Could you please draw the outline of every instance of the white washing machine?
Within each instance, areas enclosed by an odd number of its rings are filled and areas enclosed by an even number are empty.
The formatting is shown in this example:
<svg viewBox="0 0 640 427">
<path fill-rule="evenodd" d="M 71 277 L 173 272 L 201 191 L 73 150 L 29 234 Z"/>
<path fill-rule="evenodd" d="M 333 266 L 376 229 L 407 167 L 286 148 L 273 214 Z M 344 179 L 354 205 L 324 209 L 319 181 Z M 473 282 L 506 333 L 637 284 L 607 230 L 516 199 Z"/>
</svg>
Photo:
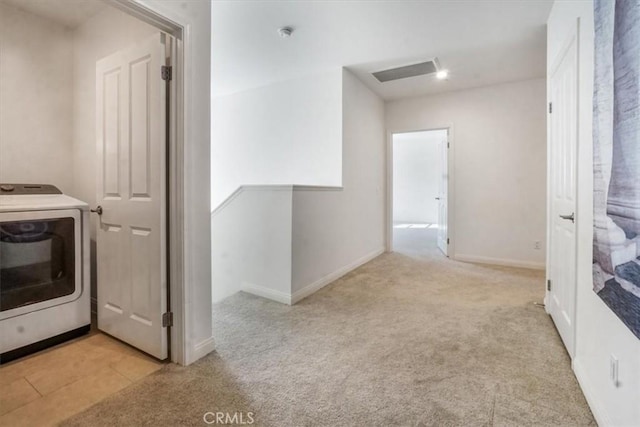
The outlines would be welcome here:
<svg viewBox="0 0 640 427">
<path fill-rule="evenodd" d="M 88 332 L 90 328 L 90 288 L 89 206 L 83 202 L 65 195 L 52 185 L 12 184 L 0 184 L 0 363 L 4 363 Z"/>
</svg>

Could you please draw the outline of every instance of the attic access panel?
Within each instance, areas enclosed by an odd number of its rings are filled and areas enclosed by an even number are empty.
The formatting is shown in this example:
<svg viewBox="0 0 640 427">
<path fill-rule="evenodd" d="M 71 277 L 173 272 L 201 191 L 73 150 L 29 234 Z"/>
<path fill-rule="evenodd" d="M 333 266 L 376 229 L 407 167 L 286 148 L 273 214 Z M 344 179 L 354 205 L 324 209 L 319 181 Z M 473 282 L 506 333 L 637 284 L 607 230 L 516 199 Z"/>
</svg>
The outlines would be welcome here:
<svg viewBox="0 0 640 427">
<path fill-rule="evenodd" d="M 372 73 L 377 80 L 382 83 L 395 80 L 429 74 L 437 72 L 437 68 L 435 62 L 432 60 L 430 61 L 394 68 L 380 71 Z"/>
</svg>

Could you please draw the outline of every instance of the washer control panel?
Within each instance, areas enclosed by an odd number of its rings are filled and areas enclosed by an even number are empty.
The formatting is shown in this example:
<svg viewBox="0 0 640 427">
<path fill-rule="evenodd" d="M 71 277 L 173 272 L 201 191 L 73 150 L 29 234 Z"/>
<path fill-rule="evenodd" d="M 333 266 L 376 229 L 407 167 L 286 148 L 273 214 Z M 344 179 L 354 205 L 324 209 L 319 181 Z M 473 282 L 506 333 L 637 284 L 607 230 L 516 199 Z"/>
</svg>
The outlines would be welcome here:
<svg viewBox="0 0 640 427">
<path fill-rule="evenodd" d="M 54 194 L 63 194 L 58 188 L 53 185 L 43 184 L 22 184 L 0 183 L 0 195 L 25 195 Z"/>
</svg>

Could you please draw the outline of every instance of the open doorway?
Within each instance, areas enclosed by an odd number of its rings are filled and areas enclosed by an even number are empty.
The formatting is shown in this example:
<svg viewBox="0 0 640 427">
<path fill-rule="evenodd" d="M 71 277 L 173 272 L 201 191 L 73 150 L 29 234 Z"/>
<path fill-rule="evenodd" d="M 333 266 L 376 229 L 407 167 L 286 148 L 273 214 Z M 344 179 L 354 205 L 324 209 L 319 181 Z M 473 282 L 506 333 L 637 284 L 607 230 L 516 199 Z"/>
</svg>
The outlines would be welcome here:
<svg viewBox="0 0 640 427">
<path fill-rule="evenodd" d="M 424 255 L 441 253 L 447 256 L 449 243 L 448 208 L 449 191 L 448 178 L 448 164 L 449 130 L 441 129 L 396 133 L 391 134 L 390 167 L 390 230 L 389 234 L 390 250 L 399 252 Z"/>
</svg>

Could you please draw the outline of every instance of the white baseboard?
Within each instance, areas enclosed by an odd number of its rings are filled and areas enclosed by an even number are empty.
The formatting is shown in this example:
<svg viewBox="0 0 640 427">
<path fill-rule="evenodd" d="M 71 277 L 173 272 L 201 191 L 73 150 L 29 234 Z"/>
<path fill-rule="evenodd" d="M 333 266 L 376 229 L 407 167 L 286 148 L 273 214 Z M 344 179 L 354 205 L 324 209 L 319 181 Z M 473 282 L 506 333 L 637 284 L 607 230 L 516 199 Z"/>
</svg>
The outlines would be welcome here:
<svg viewBox="0 0 640 427">
<path fill-rule="evenodd" d="M 243 283 L 241 290 L 248 293 L 265 298 L 288 305 L 292 304 L 291 294 L 279 291 L 274 290 L 269 288 L 257 285 L 247 283 Z"/>
<path fill-rule="evenodd" d="M 502 266 L 542 270 L 546 268 L 544 263 L 504 259 L 462 254 L 454 254 L 456 255 L 452 258 L 458 261 L 473 263 L 496 265 Z"/>
<path fill-rule="evenodd" d="M 325 286 L 331 283 L 355 269 L 368 262 L 385 252 L 385 248 L 380 248 L 329 274 L 291 294 L 261 286 L 247 283 L 243 283 L 241 290 L 248 293 L 288 305 L 292 305 L 309 296 Z"/>
<path fill-rule="evenodd" d="M 210 353 L 215 349 L 215 342 L 213 336 L 208 338 L 195 345 L 190 355 L 189 360 L 186 361 L 185 365 L 188 365 L 200 359 Z"/>
<path fill-rule="evenodd" d="M 577 358 L 572 361 L 572 368 L 580 386 L 598 426 L 604 427 L 613 425 L 610 420 L 603 407 L 594 395 L 593 388 L 583 367 Z"/>
<path fill-rule="evenodd" d="M 385 252 L 385 248 L 380 248 L 329 274 L 312 283 L 293 293 L 291 300 L 291 304 L 294 304 L 316 292 L 322 288 L 364 264 L 370 261 Z"/>
</svg>

